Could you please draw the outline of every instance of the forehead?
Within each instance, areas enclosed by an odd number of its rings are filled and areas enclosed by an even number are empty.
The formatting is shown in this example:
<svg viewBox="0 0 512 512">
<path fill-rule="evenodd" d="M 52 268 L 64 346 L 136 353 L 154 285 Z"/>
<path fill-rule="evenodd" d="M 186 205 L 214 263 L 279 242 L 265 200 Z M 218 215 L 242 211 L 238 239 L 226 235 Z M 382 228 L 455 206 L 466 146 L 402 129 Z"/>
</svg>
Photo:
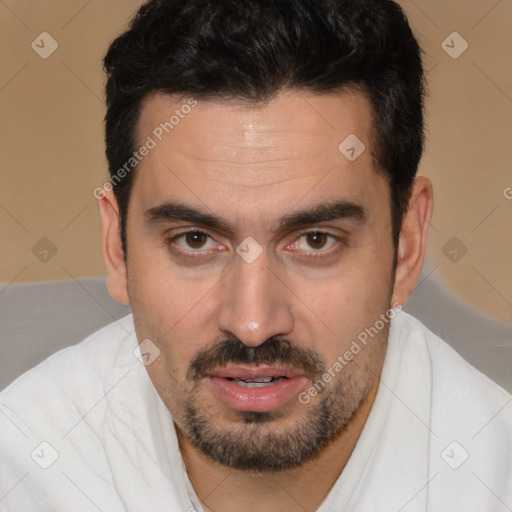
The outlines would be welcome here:
<svg viewBox="0 0 512 512">
<path fill-rule="evenodd" d="M 223 195 L 226 205 L 242 201 L 252 205 L 262 202 L 263 195 L 273 197 L 273 206 L 282 200 L 288 203 L 308 191 L 308 197 L 314 198 L 315 194 L 332 195 L 335 200 L 342 194 L 355 196 L 368 194 L 372 180 L 379 186 L 383 185 L 382 176 L 375 171 L 371 134 L 372 130 L 372 118 L 369 103 L 365 95 L 355 90 L 347 90 L 341 93 L 321 94 L 285 91 L 266 104 L 250 104 L 235 100 L 205 101 L 159 94 L 151 95 L 143 102 L 137 128 L 138 148 L 150 139 L 156 144 L 138 166 L 134 186 L 146 208 L 163 201 L 178 190 L 188 195 L 196 204 L 198 199 L 209 207 L 213 197 Z M 365 148 L 358 158 L 352 161 L 339 149 L 344 140 L 359 141 Z M 223 205 L 215 204 L 217 209 Z"/>
</svg>

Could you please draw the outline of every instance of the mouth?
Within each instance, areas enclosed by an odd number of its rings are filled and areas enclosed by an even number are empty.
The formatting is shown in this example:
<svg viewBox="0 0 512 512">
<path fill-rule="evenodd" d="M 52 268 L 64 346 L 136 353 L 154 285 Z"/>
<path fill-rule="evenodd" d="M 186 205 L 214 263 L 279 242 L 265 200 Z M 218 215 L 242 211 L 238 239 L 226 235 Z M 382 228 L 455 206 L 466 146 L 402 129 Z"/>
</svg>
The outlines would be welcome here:
<svg viewBox="0 0 512 512">
<path fill-rule="evenodd" d="M 308 380 L 305 374 L 300 371 L 278 367 L 265 367 L 260 366 L 252 368 L 242 367 L 236 367 L 226 368 L 215 371 L 207 377 L 208 387 L 217 398 L 230 408 L 242 411 L 264 412 L 276 409 L 284 405 L 297 395 L 306 384 Z"/>
<path fill-rule="evenodd" d="M 287 378 L 288 377 L 262 377 L 264 378 L 252 379 L 228 378 L 229 381 L 233 382 L 237 385 L 241 387 L 252 388 L 261 387 L 265 387 L 273 385 L 278 383 Z"/>
</svg>

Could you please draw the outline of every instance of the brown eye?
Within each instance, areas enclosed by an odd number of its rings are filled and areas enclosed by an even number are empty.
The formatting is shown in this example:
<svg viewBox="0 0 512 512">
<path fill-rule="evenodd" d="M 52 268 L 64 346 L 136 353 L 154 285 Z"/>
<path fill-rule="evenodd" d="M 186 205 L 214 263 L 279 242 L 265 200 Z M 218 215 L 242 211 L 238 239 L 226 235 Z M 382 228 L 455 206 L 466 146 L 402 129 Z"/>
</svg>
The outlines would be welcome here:
<svg viewBox="0 0 512 512">
<path fill-rule="evenodd" d="M 216 242 L 214 238 L 207 232 L 200 229 L 192 229 L 166 239 L 166 244 L 171 252 L 174 256 L 180 258 L 184 261 L 192 261 L 197 259 L 198 263 L 209 261 L 214 257 L 225 251 L 224 247 Z"/>
<path fill-rule="evenodd" d="M 208 239 L 208 235 L 202 232 L 189 232 L 184 235 L 184 241 L 190 248 L 195 249 L 202 249 Z"/>
<path fill-rule="evenodd" d="M 325 245 L 329 237 L 329 235 L 325 233 L 319 232 L 310 232 L 305 235 L 308 244 L 311 248 L 316 249 L 322 249 Z"/>
<path fill-rule="evenodd" d="M 307 232 L 303 232 L 297 240 L 292 244 L 292 248 L 308 254 L 313 257 L 322 255 L 331 252 L 329 250 L 339 244 L 340 238 L 327 232 L 319 231 L 309 231 Z"/>
</svg>

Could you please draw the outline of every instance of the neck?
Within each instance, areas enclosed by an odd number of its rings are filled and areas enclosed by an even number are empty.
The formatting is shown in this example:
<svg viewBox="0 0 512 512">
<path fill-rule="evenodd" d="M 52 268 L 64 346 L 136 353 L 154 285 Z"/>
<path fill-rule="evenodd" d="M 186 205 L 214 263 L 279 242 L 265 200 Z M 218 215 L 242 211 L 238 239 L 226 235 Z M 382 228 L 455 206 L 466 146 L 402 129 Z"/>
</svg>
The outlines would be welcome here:
<svg viewBox="0 0 512 512">
<path fill-rule="evenodd" d="M 367 419 L 374 401 L 378 386 L 378 379 L 373 384 L 345 430 L 324 449 L 316 458 L 292 469 L 275 472 L 254 472 L 242 471 L 217 464 L 206 457 L 176 428 L 181 452 L 186 467 L 188 476 L 201 502 L 212 512 L 238 512 L 242 510 L 251 510 L 251 512 L 276 512 L 284 510 L 291 512 L 315 511 L 321 504 L 342 472 L 354 449 Z"/>
</svg>

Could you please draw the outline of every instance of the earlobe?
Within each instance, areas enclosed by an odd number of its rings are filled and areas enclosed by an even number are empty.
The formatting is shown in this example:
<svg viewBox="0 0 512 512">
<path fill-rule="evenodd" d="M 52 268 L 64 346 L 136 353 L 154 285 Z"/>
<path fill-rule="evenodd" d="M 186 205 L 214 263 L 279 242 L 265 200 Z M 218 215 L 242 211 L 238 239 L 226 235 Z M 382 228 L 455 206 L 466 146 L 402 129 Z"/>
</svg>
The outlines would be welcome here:
<svg viewBox="0 0 512 512">
<path fill-rule="evenodd" d="M 110 295 L 118 302 L 122 304 L 129 304 L 129 300 L 127 288 L 127 278 L 126 265 L 124 261 L 120 233 L 120 221 L 118 203 L 112 191 L 103 189 L 98 201 L 102 225 L 102 255 L 106 267 L 108 279 L 108 287 Z"/>
<path fill-rule="evenodd" d="M 414 289 L 422 269 L 425 254 L 428 230 L 433 208 L 433 195 L 431 182 L 426 177 L 416 177 L 413 186 L 407 212 L 404 216 L 402 223 L 397 251 L 397 262 L 392 303 L 405 304 Z"/>
</svg>

